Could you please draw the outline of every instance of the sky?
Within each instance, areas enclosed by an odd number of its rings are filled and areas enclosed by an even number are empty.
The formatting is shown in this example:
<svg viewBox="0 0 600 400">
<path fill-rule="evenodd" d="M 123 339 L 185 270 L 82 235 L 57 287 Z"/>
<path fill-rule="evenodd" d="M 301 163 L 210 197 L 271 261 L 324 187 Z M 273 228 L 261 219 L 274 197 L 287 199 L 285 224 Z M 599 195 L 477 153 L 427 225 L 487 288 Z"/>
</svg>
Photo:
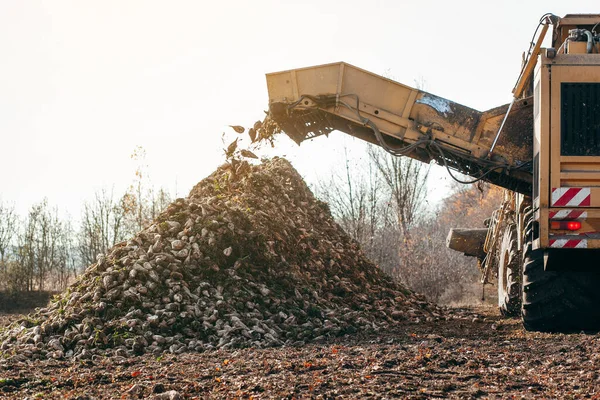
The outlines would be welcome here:
<svg viewBox="0 0 600 400">
<path fill-rule="evenodd" d="M 580 1 L 570 7 L 566 1 L 397 1 L 257 0 L 250 1 L 54 0 L 0 0 L 0 200 L 13 203 L 23 216 L 31 205 L 46 197 L 49 203 L 77 218 L 82 203 L 104 187 L 122 193 L 133 179 L 136 165 L 130 157 L 137 145 L 144 147 L 150 180 L 180 198 L 224 161 L 222 133 L 231 134 L 230 124 L 251 126 L 268 107 L 265 73 L 340 61 L 344 61 L 412 86 L 422 80 L 427 91 L 482 111 L 508 102 L 520 68 L 522 55 L 542 14 L 549 12 L 556 14 L 600 12 L 596 2 Z M 325 178 L 340 165 L 343 146 L 362 148 L 344 134 L 337 133 L 298 146 L 282 138 L 268 155 L 286 155 L 310 184 Z M 431 176 L 432 197 L 441 197 L 449 180 L 438 168 Z"/>
</svg>

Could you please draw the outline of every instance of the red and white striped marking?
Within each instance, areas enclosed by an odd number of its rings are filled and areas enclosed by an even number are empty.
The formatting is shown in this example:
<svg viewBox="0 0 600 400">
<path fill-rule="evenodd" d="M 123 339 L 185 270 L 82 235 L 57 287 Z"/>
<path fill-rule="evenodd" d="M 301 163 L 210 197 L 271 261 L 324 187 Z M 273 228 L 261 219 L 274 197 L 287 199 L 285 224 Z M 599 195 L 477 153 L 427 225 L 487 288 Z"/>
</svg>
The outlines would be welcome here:
<svg viewBox="0 0 600 400">
<path fill-rule="evenodd" d="M 562 187 L 560 188 L 553 188 L 551 198 L 551 206 L 558 207 L 589 207 L 591 204 L 591 188 L 578 188 Z"/>
<path fill-rule="evenodd" d="M 588 246 L 587 239 L 550 239 L 549 244 L 551 248 L 587 248 Z"/>
<path fill-rule="evenodd" d="M 553 220 L 577 219 L 584 219 L 588 217 L 587 211 L 568 209 L 556 211 L 549 211 L 549 218 Z"/>
</svg>

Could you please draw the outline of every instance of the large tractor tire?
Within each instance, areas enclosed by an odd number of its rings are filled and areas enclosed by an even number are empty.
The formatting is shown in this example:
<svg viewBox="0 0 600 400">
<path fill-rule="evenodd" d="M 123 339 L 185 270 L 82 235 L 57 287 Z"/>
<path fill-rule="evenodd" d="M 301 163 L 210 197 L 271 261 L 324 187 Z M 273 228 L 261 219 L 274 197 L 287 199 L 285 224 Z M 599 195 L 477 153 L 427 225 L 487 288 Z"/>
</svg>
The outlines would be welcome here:
<svg viewBox="0 0 600 400">
<path fill-rule="evenodd" d="M 523 326 L 529 331 L 560 332 L 569 332 L 585 330 L 591 330 L 595 331 L 600 329 L 600 274 L 597 270 L 587 271 L 571 271 L 567 269 L 558 271 L 545 271 L 544 266 L 544 250 L 532 250 L 532 223 L 528 223 L 524 245 L 522 311 Z M 585 260 L 573 259 L 575 264 Z"/>
<path fill-rule="evenodd" d="M 498 265 L 498 277 L 497 281 L 498 289 L 498 304 L 501 314 L 508 317 L 515 316 L 519 316 L 521 311 L 521 259 L 516 238 L 516 225 L 510 224 L 505 229 L 500 248 L 500 253 Z"/>
</svg>

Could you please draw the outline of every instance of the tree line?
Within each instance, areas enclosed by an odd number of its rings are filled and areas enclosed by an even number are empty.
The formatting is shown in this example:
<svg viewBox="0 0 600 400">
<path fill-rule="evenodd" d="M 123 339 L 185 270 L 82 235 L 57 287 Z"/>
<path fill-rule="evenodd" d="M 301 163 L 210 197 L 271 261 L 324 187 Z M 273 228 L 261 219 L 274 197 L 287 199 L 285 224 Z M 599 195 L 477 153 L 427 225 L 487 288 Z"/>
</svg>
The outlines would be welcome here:
<svg viewBox="0 0 600 400">
<path fill-rule="evenodd" d="M 21 292 L 40 290 L 62 290 L 83 269 L 96 261 L 97 255 L 106 253 L 113 246 L 138 232 L 144 225 L 155 218 L 161 210 L 171 202 L 170 197 L 166 191 L 161 189 L 154 193 L 140 197 L 129 191 L 121 196 L 115 196 L 113 192 L 104 189 L 97 192 L 93 200 L 84 203 L 78 229 L 70 218 L 60 218 L 57 208 L 51 207 L 45 199 L 31 207 L 25 217 L 21 218 L 16 214 L 14 206 L 6 202 L 0 202 L 0 291 Z"/>
<path fill-rule="evenodd" d="M 367 256 L 389 274 L 417 292 L 422 293 L 435 302 L 449 303 L 474 302 L 481 294 L 480 275 L 475 258 L 467 257 L 446 247 L 445 240 L 451 227 L 484 227 L 483 223 L 502 202 L 502 189 L 488 184 L 463 185 L 457 183 L 451 186 L 448 195 L 435 206 L 428 199 L 427 183 L 431 166 L 407 157 L 393 157 L 375 145 L 366 145 L 366 157 L 361 159 L 352 156 L 344 149 L 344 166 L 332 172 L 331 177 L 320 182 L 315 189 L 318 197 L 328 203 L 336 221 L 361 245 Z"/>
<path fill-rule="evenodd" d="M 75 276 L 88 266 L 94 263 L 98 254 L 104 254 L 116 244 L 132 236 L 157 216 L 172 201 L 169 193 L 163 188 L 156 190 L 150 185 L 146 172 L 144 148 L 138 147 L 131 156 L 137 164 L 134 181 L 122 195 L 116 195 L 112 190 L 102 189 L 96 192 L 93 199 L 84 202 L 78 224 L 74 223 L 71 217 L 61 217 L 57 208 L 50 205 L 46 199 L 34 204 L 24 217 L 17 215 L 14 204 L 0 200 L 0 290 L 5 292 L 54 291 L 63 290 Z"/>
<path fill-rule="evenodd" d="M 360 243 L 367 256 L 389 274 L 411 288 L 438 302 L 472 301 L 478 290 L 479 273 L 473 259 L 446 248 L 445 239 L 451 227 L 483 227 L 483 221 L 501 204 L 502 190 L 490 185 L 455 185 L 437 207 L 432 206 L 427 197 L 427 184 L 430 166 L 410 158 L 391 156 L 378 147 L 366 144 L 360 157 L 354 157 L 345 150 L 343 168 L 335 167 L 328 179 L 321 181 L 313 188 L 317 196 L 328 203 L 335 219 L 350 236 Z M 153 220 L 172 200 L 165 189 L 154 190 L 148 180 L 144 163 L 145 154 L 142 148 L 137 148 L 132 157 L 138 164 L 133 182 L 125 193 L 118 195 L 106 189 L 96 192 L 94 198 L 84 203 L 77 225 L 69 218 L 60 218 L 58 211 L 45 200 L 33 205 L 25 217 L 17 217 L 14 206 L 0 200 L 0 291 L 20 292 L 39 290 L 63 290 L 83 268 L 96 262 L 97 255 L 107 253 L 110 248 L 132 236 Z"/>
</svg>

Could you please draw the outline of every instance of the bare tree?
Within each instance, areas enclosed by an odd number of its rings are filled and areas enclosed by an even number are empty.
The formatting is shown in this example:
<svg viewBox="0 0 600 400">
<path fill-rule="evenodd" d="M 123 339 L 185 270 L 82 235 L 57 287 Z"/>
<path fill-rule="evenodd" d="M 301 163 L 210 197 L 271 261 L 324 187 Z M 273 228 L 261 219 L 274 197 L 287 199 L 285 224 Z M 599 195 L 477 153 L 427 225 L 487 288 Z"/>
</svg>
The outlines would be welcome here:
<svg viewBox="0 0 600 400">
<path fill-rule="evenodd" d="M 15 212 L 14 205 L 10 205 L 1 201 L 0 202 L 0 277 L 7 275 L 8 263 L 7 254 L 10 248 L 14 243 L 15 238 L 17 231 L 17 226 L 18 220 Z M 6 283 L 4 280 L 0 280 L 4 284 L 0 284 L 0 289 Z"/>
<path fill-rule="evenodd" d="M 56 265 L 53 271 L 51 282 L 52 288 L 55 290 L 64 290 L 68 285 L 70 280 L 75 277 L 79 263 L 78 257 L 76 255 L 75 233 L 70 218 L 66 218 L 61 221 L 61 228 L 57 235 L 56 242 L 57 249 L 56 258 Z"/>
<path fill-rule="evenodd" d="M 105 253 L 117 243 L 137 233 L 154 220 L 168 205 L 171 201 L 169 194 L 165 189 L 161 188 L 156 191 L 150 182 L 146 160 L 146 150 L 138 145 L 130 156 L 135 163 L 135 177 L 133 182 L 119 200 L 115 200 L 113 192 L 109 193 L 104 189 L 96 193 L 93 203 L 85 203 L 82 216 L 79 235 L 79 254 L 83 265 L 89 265 L 95 262 L 98 254 Z"/>
<path fill-rule="evenodd" d="M 150 190 L 149 204 L 148 211 L 148 220 L 152 221 L 163 211 L 165 210 L 172 200 L 170 195 L 165 189 L 161 187 L 156 191 L 153 189 Z"/>
<path fill-rule="evenodd" d="M 12 292 L 24 292 L 28 290 L 28 282 L 29 284 L 26 268 L 20 263 L 18 258 L 16 258 L 7 262 L 7 271 L 4 277 L 6 289 Z"/>
<path fill-rule="evenodd" d="M 414 231 L 418 231 L 419 235 L 413 235 L 407 256 L 410 262 L 403 264 L 402 277 L 403 281 L 411 288 L 427 295 L 431 300 L 448 303 L 453 302 L 474 302 L 478 297 L 481 287 L 478 283 L 480 275 L 475 259 L 449 249 L 445 245 L 445 239 L 450 229 L 457 227 L 484 227 L 483 222 L 502 202 L 502 190 L 497 187 L 487 184 L 480 187 L 473 185 L 458 185 L 451 189 L 450 195 L 442 201 L 436 210 L 431 210 L 428 214 L 428 218 L 421 219 L 414 227 Z"/>
<path fill-rule="evenodd" d="M 396 219 L 393 214 L 388 191 L 379 171 L 369 159 L 364 160 L 353 158 L 345 146 L 343 154 L 343 169 L 337 169 L 333 171 L 329 179 L 320 181 L 316 190 L 317 196 L 328 203 L 334 217 L 343 229 L 354 239 L 360 243 L 367 256 L 376 263 L 385 271 L 391 272 L 398 264 L 398 254 L 397 250 L 398 234 Z"/>
<path fill-rule="evenodd" d="M 364 161 L 352 156 L 344 149 L 343 167 L 333 170 L 330 178 L 319 182 L 316 192 L 319 197 L 328 203 L 336 221 L 356 240 L 360 242 L 368 257 L 379 265 L 382 269 L 414 290 L 424 294 L 436 302 L 475 301 L 481 287 L 477 285 L 479 274 L 475 260 L 445 247 L 445 239 L 450 227 L 482 226 L 484 220 L 499 204 L 501 191 L 487 184 L 483 188 L 462 185 L 451 188 L 448 197 L 435 209 L 426 202 L 426 183 L 430 166 L 405 158 L 393 158 L 371 147 L 368 151 L 369 159 Z"/>
<path fill-rule="evenodd" d="M 156 190 L 152 185 L 149 177 L 148 166 L 146 163 L 146 150 L 141 146 L 137 146 L 132 153 L 131 158 L 136 164 L 134 180 L 122 198 L 121 203 L 124 213 L 124 224 L 129 235 L 133 235 L 141 230 L 152 222 L 170 203 L 171 199 L 167 191 L 163 188 Z"/>
<path fill-rule="evenodd" d="M 387 265 L 386 272 L 408 284 L 407 272 L 412 261 L 413 241 L 411 230 L 418 221 L 426 207 L 427 184 L 426 184 L 430 166 L 409 158 L 393 156 L 379 148 L 371 145 L 368 149 L 369 158 L 379 173 L 388 193 L 388 206 L 395 220 L 396 229 L 389 235 L 397 241 L 392 246 L 398 254 L 396 265 Z M 395 226 L 388 221 L 388 228 Z"/>
<path fill-rule="evenodd" d="M 76 273 L 79 267 L 93 264 L 98 254 L 107 253 L 114 245 L 139 231 L 156 217 L 171 201 L 168 192 L 162 188 L 155 190 L 148 182 L 145 161 L 145 150 L 138 146 L 131 157 L 138 163 L 135 182 L 121 198 L 115 198 L 112 191 L 102 190 L 97 192 L 93 201 L 84 203 L 80 225 L 76 235 L 69 218 L 60 219 L 56 208 L 51 210 L 46 199 L 33 206 L 20 224 L 13 207 L 0 202 L 0 289 L 9 289 L 13 291 L 26 291 L 64 288 Z"/>
<path fill-rule="evenodd" d="M 22 274 L 22 280 L 24 283 L 24 287 L 21 286 L 14 289 L 19 290 L 32 291 L 34 287 L 34 283 L 36 262 L 36 228 L 40 210 L 39 206 L 34 205 L 30 210 L 23 226 L 22 231 L 18 238 L 18 242 L 17 263 L 20 267 L 17 271 L 16 267 L 12 272 Z M 21 281 L 21 279 L 14 278 L 15 281 Z"/>
<path fill-rule="evenodd" d="M 121 202 L 115 201 L 113 193 L 103 189 L 95 194 L 94 202 L 88 203 L 84 203 L 78 240 L 79 254 L 81 261 L 84 265 L 89 265 L 95 262 L 98 254 L 106 253 L 113 246 L 126 238 L 125 225 L 124 226 L 125 211 Z"/>
<path fill-rule="evenodd" d="M 57 266 L 58 241 L 61 231 L 61 224 L 56 211 L 52 212 L 48 209 L 47 199 L 33 208 L 37 216 L 36 220 L 37 224 L 34 228 L 34 244 L 36 258 L 35 263 L 35 272 L 38 290 L 43 291 L 48 274 Z"/>
<path fill-rule="evenodd" d="M 426 184 L 430 166 L 419 161 L 405 157 L 397 157 L 391 155 L 379 148 L 374 146 L 369 146 L 368 151 L 370 159 L 380 174 L 390 193 L 392 202 L 399 227 L 403 236 L 408 240 L 410 239 L 410 229 L 426 207 L 427 184 Z"/>
<path fill-rule="evenodd" d="M 370 164 L 360 166 L 349 158 L 348 149 L 344 146 L 344 171 L 334 170 L 328 180 L 319 182 L 318 193 L 321 198 L 328 203 L 337 221 L 351 237 L 360 242 L 364 242 L 374 234 L 379 218 L 377 210 L 380 201 L 379 194 L 381 187 L 379 178 Z"/>
<path fill-rule="evenodd" d="M 56 208 L 50 209 L 47 200 L 43 201 L 31 207 L 19 233 L 17 237 L 17 249 L 15 259 L 8 274 L 11 275 L 12 289 L 17 291 L 22 290 L 28 291 L 37 290 L 42 291 L 46 289 L 46 285 L 52 275 L 56 273 L 69 256 L 68 250 L 62 248 L 61 240 L 67 233 Z"/>
<path fill-rule="evenodd" d="M 131 234 L 141 230 L 147 222 L 146 214 L 147 202 L 147 186 L 148 175 L 147 171 L 148 167 L 146 163 L 146 152 L 144 147 L 137 145 L 130 157 L 136 164 L 135 175 L 135 179 L 123 197 L 123 204 L 126 214 L 126 219 L 130 227 Z"/>
</svg>

